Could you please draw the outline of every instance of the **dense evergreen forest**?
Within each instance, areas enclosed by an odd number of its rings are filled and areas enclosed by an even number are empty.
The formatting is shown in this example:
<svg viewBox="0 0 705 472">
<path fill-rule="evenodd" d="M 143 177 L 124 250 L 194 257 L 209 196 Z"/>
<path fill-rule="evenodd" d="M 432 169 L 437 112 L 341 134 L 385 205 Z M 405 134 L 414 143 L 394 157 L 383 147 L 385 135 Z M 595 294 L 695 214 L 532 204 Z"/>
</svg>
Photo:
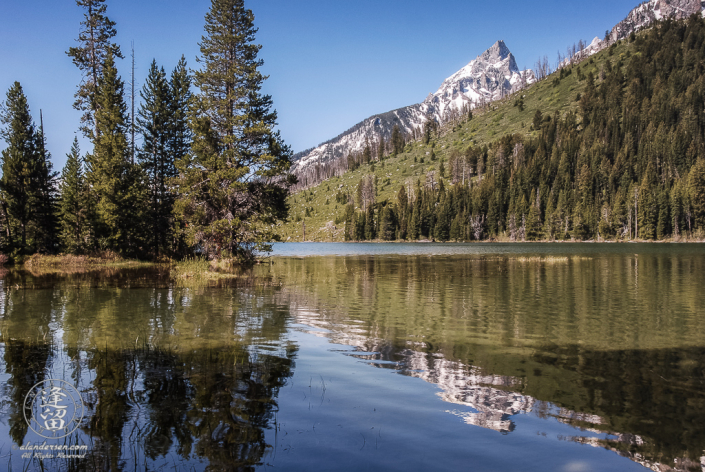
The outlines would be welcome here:
<svg viewBox="0 0 705 472">
<path fill-rule="evenodd" d="M 241 0 L 213 0 L 205 19 L 205 33 L 200 44 L 200 70 L 190 71 L 183 56 L 169 76 L 154 60 L 140 94 L 141 102 L 137 111 L 128 112 L 124 81 L 119 77 L 116 61 L 124 57 L 119 46 L 111 41 L 116 34 L 115 23 L 108 18 L 106 0 L 76 0 L 84 13 L 76 45 L 66 52 L 83 76 L 75 95 L 74 107 L 83 113 L 79 129 L 90 141 L 93 149 L 83 155 L 76 139 L 61 173 L 53 172 L 42 123 L 37 127 L 31 115 L 26 96 L 19 81 L 12 85 L 0 110 L 0 136 L 8 145 L 2 153 L 0 188 L 0 251 L 17 261 L 32 253 L 110 254 L 148 259 L 172 258 L 197 253 L 213 258 L 232 258 L 249 261 L 273 239 L 272 226 L 288 216 L 285 201 L 289 186 L 296 181 L 288 175 L 292 153 L 275 130 L 276 116 L 270 97 L 259 92 L 265 77 L 258 71 L 263 62 L 256 57 L 261 47 L 255 43 L 254 17 Z"/>
<path fill-rule="evenodd" d="M 209 256 L 252 259 L 254 252 L 277 238 L 276 225 L 287 218 L 286 195 L 296 179 L 288 173 L 292 153 L 273 129 L 277 118 L 270 97 L 258 93 L 262 82 L 252 14 L 241 0 L 213 0 L 201 49 L 204 68 L 191 72 L 184 57 L 169 75 L 154 61 L 140 93 L 141 102 L 135 114 L 128 113 L 124 83 L 115 62 L 124 57 L 119 46 L 111 42 L 117 31 L 106 15 L 106 0 L 77 0 L 85 13 L 76 46 L 67 53 L 84 76 L 76 92 L 75 108 L 84 112 L 79 128 L 94 146 L 83 155 L 76 140 L 61 173 L 53 171 L 41 120 L 35 124 L 21 85 L 16 82 L 8 91 L 0 113 L 0 136 L 8 145 L 2 153 L 0 188 L 0 251 L 17 260 L 32 253 L 114 254 L 153 259 L 191 255 L 195 248 Z M 378 181 L 370 175 L 360 180 L 356 190 L 329 195 L 343 209 L 335 223 L 344 223 L 345 240 L 508 240 L 701 239 L 705 238 L 705 21 L 697 15 L 685 21 L 665 20 L 626 39 L 629 48 L 611 45 L 599 70 L 588 66 L 592 59 L 567 65 L 543 80 L 557 85 L 570 76 L 583 83 L 582 92 L 573 98 L 576 108 L 564 114 L 532 110 L 531 135 L 509 134 L 486 144 L 471 143 L 436 160 L 433 145 L 440 132 L 440 123 L 430 122 L 411 137 L 430 147 L 430 160 L 440 163 L 437 170 L 399 188 L 394 199 L 377 200 Z M 406 137 L 397 128 L 384 146 L 373 143 L 362 153 L 344 160 L 347 170 L 381 167 L 386 159 L 405 153 Z M 218 52 L 230 47 L 238 48 L 248 60 L 238 65 L 239 77 L 222 73 L 232 68 Z M 235 40 L 223 33 L 229 24 L 243 33 Z M 523 90 L 510 99 L 524 111 Z M 239 80 L 249 83 L 249 88 L 238 87 Z M 470 123 L 472 112 L 462 118 Z"/>
<path fill-rule="evenodd" d="M 499 238 L 515 240 L 702 239 L 705 235 L 705 21 L 697 14 L 686 21 L 663 20 L 646 31 L 630 35 L 626 54 L 614 54 L 620 44 L 613 44 L 606 52 L 608 59 L 597 73 L 585 73 L 587 62 L 565 66 L 547 78 L 555 85 L 574 73 L 585 86 L 583 93 L 576 95 L 577 109 L 564 114 L 545 114 L 537 108 L 530 127 L 538 132 L 533 136 L 507 135 L 486 145 L 470 145 L 461 152 L 456 151 L 422 182 L 400 187 L 395 200 L 375 201 L 376 184 L 372 178 L 362 178 L 355 193 L 338 193 L 335 201 L 345 204 L 345 240 L 410 240 L 425 239 L 466 241 Z M 514 106 L 523 106 L 522 96 L 518 93 Z M 428 140 L 434 130 L 426 130 L 422 139 Z"/>
</svg>

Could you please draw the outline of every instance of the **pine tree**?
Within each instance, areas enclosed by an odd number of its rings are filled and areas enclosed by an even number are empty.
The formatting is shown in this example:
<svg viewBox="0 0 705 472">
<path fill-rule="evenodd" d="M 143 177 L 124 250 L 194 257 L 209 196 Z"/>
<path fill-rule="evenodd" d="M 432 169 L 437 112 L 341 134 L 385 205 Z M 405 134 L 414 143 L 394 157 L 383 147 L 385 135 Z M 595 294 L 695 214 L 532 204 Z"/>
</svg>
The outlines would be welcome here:
<svg viewBox="0 0 705 472">
<path fill-rule="evenodd" d="M 109 50 L 103 69 L 103 75 L 99 77 L 96 95 L 97 110 L 96 117 L 98 133 L 93 140 L 94 150 L 86 159 L 87 168 L 86 180 L 91 189 L 91 205 L 95 207 L 94 231 L 98 248 L 111 250 L 125 255 L 136 256 L 143 254 L 146 216 L 143 206 L 147 199 L 143 174 L 138 166 L 130 164 L 127 134 L 126 105 L 124 101 L 124 84 L 118 75 L 111 52 Z"/>
<path fill-rule="evenodd" d="M 411 217 L 409 221 L 409 239 L 413 241 L 420 238 L 420 209 L 418 205 L 414 204 L 411 213 Z"/>
<path fill-rule="evenodd" d="M 654 194 L 657 189 L 653 185 L 655 180 L 651 165 L 649 165 L 638 192 L 638 237 L 642 239 L 653 239 L 656 235 L 658 212 L 658 202 Z"/>
<path fill-rule="evenodd" d="M 192 96 L 191 90 L 192 78 L 189 72 L 185 58 L 182 56 L 178 64 L 171 74 L 170 87 L 171 94 L 168 151 L 174 163 L 183 159 L 190 152 L 193 136 L 189 120 L 189 109 Z M 172 201 L 172 222 L 170 234 L 172 240 L 171 245 L 172 253 L 185 254 L 187 249 L 184 234 L 184 228 L 182 219 L 174 216 L 173 205 L 176 197 L 174 193 Z M 169 183 L 171 187 L 178 173 L 174 165 L 175 176 Z"/>
<path fill-rule="evenodd" d="M 171 74 L 170 84 L 170 96 L 169 111 L 170 115 L 169 130 L 168 152 L 171 154 L 173 160 L 178 160 L 183 159 L 190 150 L 193 135 L 188 121 L 189 105 L 192 95 L 190 90 L 192 81 L 185 58 L 182 56 L 178 64 Z"/>
<path fill-rule="evenodd" d="M 85 112 L 81 119 L 82 129 L 86 137 L 91 137 L 91 133 L 98 133 L 98 126 L 96 113 L 99 105 L 96 99 L 98 81 L 103 72 L 103 65 L 109 53 L 116 57 L 123 58 L 119 46 L 110 41 L 116 35 L 115 24 L 105 15 L 107 7 L 104 0 L 76 0 L 76 4 L 85 9 L 84 17 L 77 41 L 80 45 L 76 47 L 71 47 L 67 53 L 84 76 L 75 95 L 74 109 Z"/>
<path fill-rule="evenodd" d="M 380 239 L 387 241 L 391 241 L 395 239 L 396 233 L 396 216 L 393 210 L 391 205 L 387 205 L 381 210 L 379 230 L 379 235 Z"/>
<path fill-rule="evenodd" d="M 39 132 L 34 135 L 37 142 L 36 147 L 38 153 L 37 160 L 36 188 L 37 194 L 36 223 L 36 241 L 34 250 L 44 253 L 55 253 L 59 246 L 58 235 L 58 208 L 57 181 L 58 173 L 53 171 L 53 166 L 50 159 L 50 154 L 46 149 L 46 141 L 42 122 Z"/>
<path fill-rule="evenodd" d="M 353 204 L 347 204 L 345 207 L 345 228 L 344 233 L 345 237 L 345 241 L 350 241 L 354 240 L 355 236 L 355 212 Z"/>
<path fill-rule="evenodd" d="M 87 199 L 87 188 L 85 182 L 83 163 L 77 138 L 75 138 L 70 152 L 67 156 L 67 160 L 61 175 L 59 210 L 60 224 L 60 239 L 62 248 L 70 253 L 79 254 L 85 251 L 87 242 L 87 218 L 88 214 Z"/>
<path fill-rule="evenodd" d="M 452 220 L 452 216 L 450 213 L 450 209 L 446 199 L 439 205 L 438 217 L 435 223 L 433 233 L 433 237 L 440 241 L 448 241 L 450 237 L 450 232 Z"/>
<path fill-rule="evenodd" d="M 690 199 L 694 220 L 694 227 L 698 229 L 705 229 L 705 158 L 700 157 L 690 171 L 688 181 L 688 192 Z"/>
<path fill-rule="evenodd" d="M 428 120 L 424 125 L 424 129 L 423 134 L 422 143 L 426 145 L 429 144 L 431 137 L 432 129 L 434 129 L 436 124 L 434 120 L 428 119 Z"/>
<path fill-rule="evenodd" d="M 382 134 L 380 134 L 379 139 L 379 141 L 377 151 L 377 160 L 381 162 L 383 160 L 385 153 L 385 148 L 386 146 L 384 138 Z"/>
<path fill-rule="evenodd" d="M 455 215 L 452 221 L 450 229 L 450 236 L 449 234 L 450 239 L 455 241 L 459 241 L 463 240 L 463 232 L 461 215 L 459 213 Z"/>
<path fill-rule="evenodd" d="M 174 198 L 168 186 L 169 180 L 177 175 L 170 143 L 171 134 L 172 108 L 171 90 L 163 68 L 157 68 L 156 61 L 153 61 L 146 81 L 140 94 L 142 101 L 137 122 L 143 138 L 143 145 L 138 155 L 138 159 L 147 176 L 150 196 L 149 210 L 148 214 L 151 227 L 148 237 L 152 255 L 157 257 L 168 251 L 167 245 L 171 238 L 171 217 Z"/>
<path fill-rule="evenodd" d="M 536 205 L 531 205 L 529 209 L 528 214 L 526 220 L 526 239 L 530 241 L 534 241 L 540 239 L 541 235 L 541 231 L 540 210 Z"/>
<path fill-rule="evenodd" d="M 400 130 L 399 126 L 395 124 L 392 131 L 391 142 L 393 150 L 393 153 L 395 156 L 403 152 L 404 144 L 404 139 Z"/>
<path fill-rule="evenodd" d="M 373 205 L 368 205 L 367 209 L 365 213 L 364 236 L 364 240 L 374 240 L 377 236 L 375 224 L 375 218 L 374 209 Z"/>
<path fill-rule="evenodd" d="M 177 162 L 179 177 L 176 182 L 179 196 L 174 209 L 188 226 L 184 228 L 190 244 L 199 246 L 211 257 L 236 257 L 244 261 L 252 261 L 256 250 L 270 249 L 266 242 L 275 238 L 274 224 L 287 216 L 288 210 L 285 201 L 289 185 L 295 181 L 286 175 L 290 167 L 291 152 L 274 129 L 277 114 L 272 109 L 272 97 L 260 93 L 264 77 L 258 69 L 264 63 L 256 57 L 262 47 L 253 43 L 257 30 L 253 24 L 254 16 L 250 10 L 245 9 L 243 0 L 212 0 L 211 8 L 205 18 L 205 35 L 200 45 L 202 70 L 196 72 L 194 82 L 200 92 L 194 97 L 191 122 L 194 138 L 192 153 Z"/>
<path fill-rule="evenodd" d="M 355 235 L 354 239 L 358 241 L 362 241 L 366 239 L 365 234 L 365 230 L 367 225 L 365 212 L 355 212 Z"/>
<path fill-rule="evenodd" d="M 365 146 L 363 150 L 362 159 L 362 163 L 365 164 L 369 164 L 372 158 L 371 155 L 371 150 L 370 146 L 369 139 L 366 138 L 366 142 Z"/>
<path fill-rule="evenodd" d="M 658 193 L 658 206 L 659 210 L 658 215 L 658 219 L 656 231 L 656 237 L 660 240 L 665 239 L 671 231 L 670 223 L 671 222 L 668 193 L 664 190 L 660 190 Z"/>
<path fill-rule="evenodd" d="M 48 155 L 45 150 L 44 136 L 37 129 L 32 119 L 26 97 L 19 82 L 15 82 L 7 93 L 7 99 L 3 105 L 0 120 L 2 127 L 0 135 L 8 145 L 2 153 L 2 176 L 0 180 L 0 199 L 5 237 L 5 246 L 17 255 L 28 254 L 35 251 L 47 252 L 55 250 L 51 245 L 54 203 L 53 179 L 55 175 L 51 173 L 51 163 L 47 161 Z"/>
</svg>

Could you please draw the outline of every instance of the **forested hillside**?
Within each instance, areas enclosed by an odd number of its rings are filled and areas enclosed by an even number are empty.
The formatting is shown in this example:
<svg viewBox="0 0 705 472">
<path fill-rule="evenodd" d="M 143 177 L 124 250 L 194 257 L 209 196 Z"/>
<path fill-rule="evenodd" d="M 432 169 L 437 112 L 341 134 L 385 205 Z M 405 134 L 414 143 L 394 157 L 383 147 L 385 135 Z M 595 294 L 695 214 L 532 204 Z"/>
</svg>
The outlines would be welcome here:
<svg viewBox="0 0 705 472">
<path fill-rule="evenodd" d="M 566 66 L 535 85 L 459 122 L 440 126 L 430 123 L 421 139 L 381 154 L 348 157 L 350 172 L 289 197 L 294 219 L 282 227 L 284 239 L 303 240 L 303 225 L 308 221 L 308 240 L 411 240 L 424 239 L 467 241 L 489 239 L 511 240 L 702 239 L 705 235 L 705 24 L 698 14 L 684 21 L 666 20 L 613 45 L 581 63 Z"/>
</svg>

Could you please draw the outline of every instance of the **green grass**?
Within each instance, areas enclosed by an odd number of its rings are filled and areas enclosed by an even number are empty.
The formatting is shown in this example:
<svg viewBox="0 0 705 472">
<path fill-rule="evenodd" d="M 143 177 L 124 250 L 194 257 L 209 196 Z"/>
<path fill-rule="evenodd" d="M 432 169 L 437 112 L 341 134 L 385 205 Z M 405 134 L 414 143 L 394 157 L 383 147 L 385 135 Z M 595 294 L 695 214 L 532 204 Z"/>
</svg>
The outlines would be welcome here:
<svg viewBox="0 0 705 472">
<path fill-rule="evenodd" d="M 28 268 L 66 268 L 105 267 L 133 267 L 151 265 L 153 263 L 124 259 L 113 253 L 107 253 L 99 256 L 86 256 L 65 254 L 51 255 L 35 254 L 24 260 L 23 265 Z"/>
<path fill-rule="evenodd" d="M 189 279 L 195 281 L 206 281 L 239 277 L 237 273 L 229 270 L 233 267 L 226 261 L 210 261 L 204 258 L 194 257 L 192 258 L 187 258 L 172 265 L 171 276 L 175 279 Z"/>
<path fill-rule="evenodd" d="M 342 241 L 344 237 L 344 222 L 342 218 L 345 204 L 336 203 L 335 194 L 340 191 L 355 195 L 357 186 L 362 177 L 371 174 L 377 177 L 378 183 L 376 201 L 394 201 L 401 185 L 419 179 L 423 183 L 427 172 L 433 170 L 439 171 L 440 159 L 444 160 L 447 174 L 449 157 L 455 152 L 462 154 L 471 145 L 481 146 L 492 142 L 507 134 L 520 134 L 529 137 L 538 133 L 530 128 L 536 111 L 540 109 L 543 115 L 564 114 L 578 108 L 577 96 L 585 89 L 586 79 L 579 80 L 575 65 L 570 75 L 566 76 L 554 85 L 554 79 L 560 75 L 556 72 L 544 80 L 501 100 L 494 102 L 485 110 L 474 110 L 474 119 L 452 127 L 445 127 L 440 137 L 433 139 L 427 146 L 418 141 L 407 144 L 404 153 L 370 165 L 365 165 L 342 176 L 329 179 L 314 187 L 292 195 L 287 199 L 291 209 L 289 222 L 279 225 L 279 233 L 283 241 L 303 241 L 304 227 L 307 241 Z M 585 77 L 592 71 L 599 85 L 599 71 L 608 59 L 614 64 L 629 53 L 629 44 L 623 40 L 612 49 L 612 54 L 606 49 L 581 63 L 580 67 Z M 524 110 L 514 105 L 519 96 L 523 96 Z M 436 156 L 436 161 L 429 160 L 432 149 Z"/>
</svg>

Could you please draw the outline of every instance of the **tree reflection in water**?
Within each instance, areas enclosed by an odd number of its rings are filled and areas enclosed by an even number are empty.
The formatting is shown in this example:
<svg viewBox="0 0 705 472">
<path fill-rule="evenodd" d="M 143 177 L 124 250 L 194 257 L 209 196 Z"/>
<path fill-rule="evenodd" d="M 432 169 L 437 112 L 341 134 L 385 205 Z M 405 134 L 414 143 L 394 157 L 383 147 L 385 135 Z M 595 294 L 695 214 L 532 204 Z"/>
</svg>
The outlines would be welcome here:
<svg viewBox="0 0 705 472">
<path fill-rule="evenodd" d="M 625 253 L 582 255 L 521 254 L 513 256 L 371 256 L 282 258 L 266 270 L 276 279 L 296 281 L 277 294 L 281 302 L 297 306 L 296 321 L 320 329 L 332 342 L 356 347 L 357 357 L 379 367 L 393 367 L 401 373 L 438 385 L 446 402 L 472 407 L 476 412 L 459 414 L 466 423 L 510 434 L 516 429 L 511 416 L 529 412 L 593 432 L 608 433 L 612 439 L 600 440 L 579 435 L 560 438 L 612 449 L 641 464 L 669 470 L 700 470 L 705 443 L 705 338 L 703 276 L 705 272 L 705 257 L 701 253 L 677 253 L 633 254 L 633 247 L 623 246 Z"/>
<path fill-rule="evenodd" d="M 278 391 L 293 373 L 296 347 L 285 340 L 287 309 L 263 303 L 256 289 L 219 288 L 181 289 L 166 286 L 159 277 L 147 278 L 141 287 L 133 273 L 130 291 L 121 287 L 124 277 L 78 274 L 63 278 L 53 275 L 16 273 L 1 280 L 2 310 L 0 317 L 4 366 L 8 379 L 1 393 L 14 445 L 44 440 L 27 429 L 22 410 L 23 399 L 31 387 L 45 378 L 62 378 L 78 385 L 87 410 L 81 428 L 67 440 L 89 445 L 89 457 L 79 461 L 22 461 L 19 455 L 13 455 L 13 463 L 24 463 L 30 468 L 43 467 L 52 470 L 122 470 L 166 465 L 179 468 L 203 462 L 207 470 L 248 470 L 261 463 L 267 450 L 264 430 L 272 426 Z M 31 286 L 40 290 L 20 290 L 6 287 Z"/>
<path fill-rule="evenodd" d="M 326 257 L 277 260 L 273 266 L 256 269 L 269 283 L 264 287 L 179 287 L 158 270 L 68 275 L 11 272 L 0 280 L 0 334 L 4 379 L 0 428 L 16 445 L 40 439 L 23 425 L 21 403 L 32 384 L 52 376 L 72 381 L 82 393 L 88 410 L 80 429 L 68 440 L 92 446 L 88 460 L 61 463 L 67 470 L 175 469 L 248 470 L 269 461 L 267 435 L 272 430 L 280 389 L 293 374 L 297 348 L 289 339 L 291 323 L 314 327 L 331 342 L 353 346 L 360 360 L 438 385 L 445 410 L 461 417 L 464 423 L 500 431 L 512 439 L 522 436 L 517 415 L 524 413 L 573 426 L 557 439 L 614 450 L 642 465 L 697 471 L 705 443 L 705 370 L 705 326 L 703 322 L 705 255 L 660 254 L 457 257 Z M 409 431 L 409 436 L 422 443 L 425 431 Z"/>
</svg>

